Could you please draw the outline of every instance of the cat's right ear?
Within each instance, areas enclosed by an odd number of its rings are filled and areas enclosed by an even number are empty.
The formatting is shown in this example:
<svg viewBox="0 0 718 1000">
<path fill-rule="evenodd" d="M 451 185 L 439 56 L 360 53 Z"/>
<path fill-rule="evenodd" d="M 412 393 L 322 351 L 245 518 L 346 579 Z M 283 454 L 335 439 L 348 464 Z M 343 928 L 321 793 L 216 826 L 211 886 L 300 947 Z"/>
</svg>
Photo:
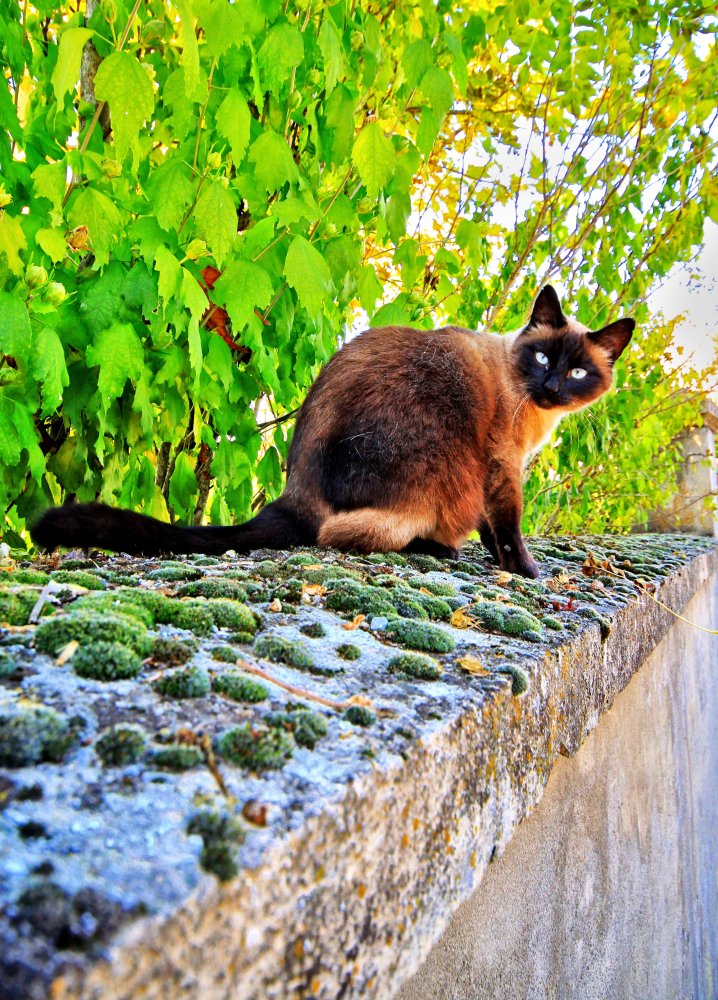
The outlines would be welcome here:
<svg viewBox="0 0 718 1000">
<path fill-rule="evenodd" d="M 541 290 L 535 301 L 531 317 L 528 324 L 528 328 L 544 325 L 559 329 L 567 325 L 567 319 L 563 313 L 557 293 L 551 285 L 546 285 Z"/>
</svg>

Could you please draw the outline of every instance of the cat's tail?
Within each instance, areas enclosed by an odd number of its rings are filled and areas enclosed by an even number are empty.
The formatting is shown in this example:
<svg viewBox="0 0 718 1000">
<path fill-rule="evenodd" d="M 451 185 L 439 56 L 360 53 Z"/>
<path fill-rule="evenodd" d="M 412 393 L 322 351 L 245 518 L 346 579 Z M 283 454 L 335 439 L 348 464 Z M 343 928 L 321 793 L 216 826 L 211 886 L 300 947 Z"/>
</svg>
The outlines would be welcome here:
<svg viewBox="0 0 718 1000">
<path fill-rule="evenodd" d="M 93 547 L 131 554 L 157 555 L 166 553 L 185 554 L 193 553 L 220 554 L 230 549 L 243 553 L 259 548 L 281 549 L 296 545 L 310 545 L 316 542 L 316 529 L 294 512 L 285 499 L 281 498 L 265 506 L 257 516 L 240 525 L 224 527 L 207 526 L 183 527 L 168 524 L 147 516 L 97 503 L 81 504 L 72 503 L 46 511 L 31 530 L 32 540 L 41 548 L 51 550 L 58 546 L 87 549 Z"/>
</svg>

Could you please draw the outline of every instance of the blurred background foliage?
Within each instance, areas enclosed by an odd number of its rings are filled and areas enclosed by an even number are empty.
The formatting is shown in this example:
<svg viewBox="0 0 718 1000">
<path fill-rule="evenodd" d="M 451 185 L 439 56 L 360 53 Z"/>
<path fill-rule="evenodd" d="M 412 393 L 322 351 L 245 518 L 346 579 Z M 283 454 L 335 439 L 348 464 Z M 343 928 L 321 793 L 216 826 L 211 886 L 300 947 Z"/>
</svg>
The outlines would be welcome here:
<svg viewBox="0 0 718 1000">
<path fill-rule="evenodd" d="M 167 518 L 224 523 L 242 519 L 281 491 L 293 415 L 319 369 L 346 336 L 366 325 L 455 323 L 504 331 L 520 326 L 541 283 L 551 279 L 563 293 L 566 311 L 593 328 L 627 312 L 640 322 L 631 349 L 617 367 L 618 392 L 561 425 L 556 442 L 535 460 L 527 483 L 527 530 L 625 530 L 656 505 L 676 474 L 675 432 L 695 419 L 716 370 L 694 372 L 672 345 L 672 325 L 650 316 L 645 298 L 676 264 L 696 256 L 707 217 L 718 222 L 716 18 L 710 6 L 694 2 L 584 3 L 565 0 L 326 2 L 322 0 L 87 0 L 87 4 L 1 1 L 0 43 L 7 88 L 0 89 L 0 497 L 6 542 L 22 547 L 25 525 L 50 503 L 99 498 Z"/>
</svg>

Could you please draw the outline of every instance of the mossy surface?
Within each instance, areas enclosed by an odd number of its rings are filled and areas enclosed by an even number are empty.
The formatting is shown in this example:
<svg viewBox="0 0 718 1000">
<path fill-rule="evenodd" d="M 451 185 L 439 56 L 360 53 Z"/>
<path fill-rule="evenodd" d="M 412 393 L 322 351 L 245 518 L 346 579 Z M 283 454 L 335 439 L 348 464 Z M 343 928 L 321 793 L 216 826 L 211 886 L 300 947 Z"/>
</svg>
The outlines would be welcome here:
<svg viewBox="0 0 718 1000">
<path fill-rule="evenodd" d="M 323 638 L 326 634 L 326 630 L 320 622 L 315 622 L 301 627 L 300 632 L 304 635 L 310 638 Z"/>
<path fill-rule="evenodd" d="M 170 698 L 181 699 L 202 698 L 210 692 L 210 678 L 208 673 L 202 666 L 194 665 L 178 670 L 168 672 L 154 683 L 155 690 L 160 694 Z"/>
<path fill-rule="evenodd" d="M 4 623 L 15 626 L 27 624 L 29 616 L 37 600 L 38 592 L 24 588 L 20 588 L 13 590 L 0 590 L 0 624 Z"/>
<path fill-rule="evenodd" d="M 246 600 L 247 592 L 245 588 L 235 581 L 219 577 L 206 577 L 186 584 L 178 589 L 177 593 L 182 596 L 204 597 L 210 599 L 225 599 L 241 601 Z"/>
<path fill-rule="evenodd" d="M 179 666 L 189 661 L 198 650 L 199 645 L 195 639 L 178 639 L 157 637 L 153 640 L 151 653 L 153 661 L 164 663 L 171 666 Z"/>
<path fill-rule="evenodd" d="M 237 671 L 225 671 L 212 678 L 212 689 L 218 693 L 240 702 L 255 703 L 266 700 L 269 696 L 269 690 L 265 685 Z"/>
<path fill-rule="evenodd" d="M 96 641 L 83 643 L 72 657 L 70 663 L 75 673 L 82 677 L 105 681 L 122 680 L 135 677 L 142 668 L 142 661 L 136 652 L 119 642 Z"/>
<path fill-rule="evenodd" d="M 188 770 L 203 763 L 204 758 L 200 749 L 195 746 L 177 743 L 169 743 L 157 748 L 152 748 L 147 757 L 147 766 L 159 769 L 176 772 Z"/>
<path fill-rule="evenodd" d="M 95 574 L 78 570 L 58 570 L 51 573 L 51 579 L 58 583 L 65 583 L 83 587 L 89 590 L 105 590 L 106 584 L 100 577 Z"/>
<path fill-rule="evenodd" d="M 147 578 L 151 580 L 161 580 L 169 583 L 193 581 L 204 578 L 201 569 L 191 565 L 167 561 L 157 568 L 148 572 Z"/>
<path fill-rule="evenodd" d="M 18 667 L 16 660 L 14 658 L 0 652 L 0 679 L 6 678 L 12 676 L 17 671 Z"/>
<path fill-rule="evenodd" d="M 376 722 L 377 715 L 367 707 L 358 705 L 351 705 L 343 712 L 343 718 L 350 722 L 351 724 L 363 727 L 368 727 L 372 725 Z"/>
<path fill-rule="evenodd" d="M 540 641 L 544 633 L 540 620 L 524 608 L 513 605 L 489 601 L 481 601 L 471 606 L 471 615 L 488 631 L 503 634 L 533 642 Z"/>
<path fill-rule="evenodd" d="M 346 661 L 353 661 L 359 659 L 361 655 L 361 650 L 357 645 L 350 643 L 343 643 L 336 648 L 337 656 Z"/>
<path fill-rule="evenodd" d="M 410 649 L 439 653 L 446 653 L 452 651 L 456 645 L 456 641 L 450 634 L 438 627 L 426 623 L 394 618 L 387 625 L 385 634 L 390 639 Z"/>
<path fill-rule="evenodd" d="M 268 713 L 263 719 L 264 724 L 283 729 L 292 734 L 296 743 L 313 750 L 318 740 L 327 734 L 328 727 L 326 718 L 317 712 L 301 709 L 291 711 Z"/>
<path fill-rule="evenodd" d="M 145 627 L 139 622 L 119 613 L 108 612 L 104 613 L 79 610 L 51 617 L 39 625 L 35 632 L 35 646 L 39 650 L 50 655 L 57 655 L 71 640 L 76 640 L 81 644 L 91 642 L 118 642 L 132 649 L 140 656 L 147 656 L 151 650 L 151 639 Z"/>
<path fill-rule="evenodd" d="M 186 832 L 190 835 L 200 835 L 203 844 L 200 856 L 200 864 L 205 870 L 214 875 L 222 882 L 229 881 L 238 874 L 236 856 L 237 848 L 244 838 L 244 831 L 241 825 L 234 817 L 204 809 L 194 814 L 187 823 Z"/>
<path fill-rule="evenodd" d="M 23 705 L 16 707 L 4 709 L 0 713 L 0 766 L 19 767 L 38 763 L 42 761 L 59 763 L 77 738 L 76 730 L 63 715 L 48 707 Z"/>
<path fill-rule="evenodd" d="M 135 619 L 149 628 L 154 624 L 154 616 L 149 608 L 142 604 L 132 592 L 128 593 L 119 591 L 108 593 L 94 593 L 83 596 L 73 603 L 72 610 L 100 613 L 110 611 Z"/>
<path fill-rule="evenodd" d="M 260 657 L 278 663 L 282 663 L 305 670 L 311 670 L 314 666 L 314 660 L 309 650 L 304 643 L 276 634 L 264 634 L 257 638 L 254 645 L 254 653 Z"/>
<path fill-rule="evenodd" d="M 442 670 L 441 665 L 434 658 L 424 655 L 413 653 L 408 653 L 392 657 L 386 666 L 391 673 L 398 673 L 419 680 L 436 680 L 441 676 Z"/>
<path fill-rule="evenodd" d="M 217 749 L 222 757 L 239 766 L 258 772 L 280 769 L 293 754 L 295 743 L 294 737 L 282 727 L 259 724 L 255 726 L 245 725 L 230 728 L 217 738 Z"/>
<path fill-rule="evenodd" d="M 123 766 L 140 760 L 145 751 L 148 736 L 140 726 L 123 724 L 114 726 L 105 730 L 95 742 L 94 747 L 95 751 L 105 766 Z"/>
</svg>

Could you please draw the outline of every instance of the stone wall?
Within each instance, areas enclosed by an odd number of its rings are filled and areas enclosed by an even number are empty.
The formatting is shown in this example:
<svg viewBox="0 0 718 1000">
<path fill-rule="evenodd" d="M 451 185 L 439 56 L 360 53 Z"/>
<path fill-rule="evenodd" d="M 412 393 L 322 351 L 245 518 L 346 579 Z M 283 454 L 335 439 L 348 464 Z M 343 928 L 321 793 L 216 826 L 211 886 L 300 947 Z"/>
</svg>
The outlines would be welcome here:
<svg viewBox="0 0 718 1000">
<path fill-rule="evenodd" d="M 480 886 L 453 916 L 445 933 L 410 982 L 396 994 L 396 1000 L 498 1000 L 505 997 L 618 1000 L 633 998 L 686 998 L 710 1000 L 718 991 L 718 639 L 677 621 L 574 757 L 557 761 L 540 805 L 517 831 L 505 854 L 490 866 Z M 718 625 L 718 583 L 715 578 L 701 588 L 684 612 L 694 622 Z"/>
</svg>

